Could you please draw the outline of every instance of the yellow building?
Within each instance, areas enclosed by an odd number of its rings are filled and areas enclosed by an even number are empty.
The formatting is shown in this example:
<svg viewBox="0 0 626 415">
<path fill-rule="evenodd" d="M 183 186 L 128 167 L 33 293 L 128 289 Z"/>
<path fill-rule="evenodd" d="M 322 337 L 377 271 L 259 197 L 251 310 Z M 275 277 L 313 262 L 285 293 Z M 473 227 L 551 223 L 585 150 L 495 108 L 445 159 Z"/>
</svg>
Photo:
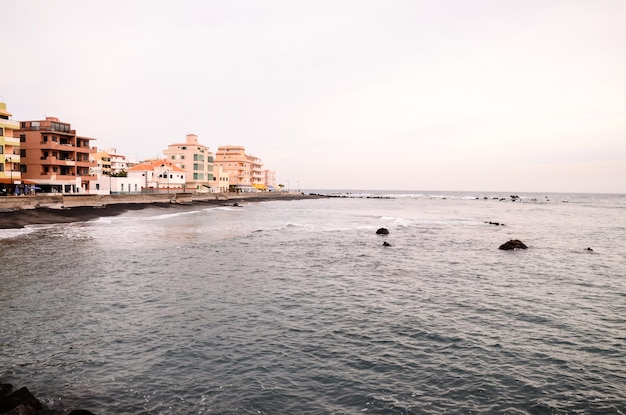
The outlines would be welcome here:
<svg viewBox="0 0 626 415">
<path fill-rule="evenodd" d="M 6 109 L 6 103 L 0 102 L 0 194 L 4 195 L 9 194 L 14 194 L 16 185 L 22 184 L 20 168 L 20 139 L 13 136 L 13 131 L 20 128 L 19 122 L 11 120 L 12 116 Z"/>
<path fill-rule="evenodd" d="M 99 150 L 95 153 L 90 154 L 90 160 L 96 162 L 96 166 L 91 169 L 91 174 L 103 175 L 108 176 L 111 174 L 111 157 L 108 151 Z"/>
</svg>

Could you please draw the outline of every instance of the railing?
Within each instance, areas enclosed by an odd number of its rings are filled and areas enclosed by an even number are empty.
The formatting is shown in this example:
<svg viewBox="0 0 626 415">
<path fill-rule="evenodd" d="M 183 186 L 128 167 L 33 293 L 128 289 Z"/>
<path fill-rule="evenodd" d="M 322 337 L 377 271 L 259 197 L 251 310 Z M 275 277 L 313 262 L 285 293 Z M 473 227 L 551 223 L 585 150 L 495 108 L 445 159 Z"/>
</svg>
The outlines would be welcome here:
<svg viewBox="0 0 626 415">
<path fill-rule="evenodd" d="M 0 125 L 2 125 L 15 128 L 15 129 L 19 129 L 20 125 L 21 124 L 17 121 L 15 121 L 7 119 L 0 118 Z"/>
<path fill-rule="evenodd" d="M 20 144 L 20 139 L 17 137 L 10 137 L 4 136 L 4 139 L 5 143 Z"/>
</svg>

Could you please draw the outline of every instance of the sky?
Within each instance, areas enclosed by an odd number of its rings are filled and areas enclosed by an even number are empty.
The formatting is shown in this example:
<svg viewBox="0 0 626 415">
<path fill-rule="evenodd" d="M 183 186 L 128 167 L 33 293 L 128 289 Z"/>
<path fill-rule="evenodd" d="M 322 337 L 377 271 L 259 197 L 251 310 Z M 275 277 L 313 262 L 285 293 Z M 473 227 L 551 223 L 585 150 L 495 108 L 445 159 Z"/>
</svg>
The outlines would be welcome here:
<svg viewBox="0 0 626 415">
<path fill-rule="evenodd" d="M 261 1 L 239 0 L 111 0 L 96 2 L 80 0 L 1 0 L 3 65 L 0 71 L 0 97 L 15 120 L 38 120 L 51 115 L 71 124 L 79 135 L 96 138 L 95 147 L 112 148 L 132 159 L 160 157 L 169 144 L 183 142 L 187 133 L 197 134 L 200 142 L 214 151 L 221 145 L 243 145 L 248 153 L 260 157 L 267 169 L 276 170 L 278 182 L 303 189 L 419 190 L 626 193 L 626 1 L 622 0 L 310 0 Z"/>
</svg>

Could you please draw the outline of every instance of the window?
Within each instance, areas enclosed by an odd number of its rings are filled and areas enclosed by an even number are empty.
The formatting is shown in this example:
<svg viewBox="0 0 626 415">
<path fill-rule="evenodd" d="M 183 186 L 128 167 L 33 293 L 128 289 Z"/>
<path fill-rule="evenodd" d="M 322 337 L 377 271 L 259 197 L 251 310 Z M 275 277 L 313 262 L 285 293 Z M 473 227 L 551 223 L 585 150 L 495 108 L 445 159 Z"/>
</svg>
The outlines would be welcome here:
<svg viewBox="0 0 626 415">
<path fill-rule="evenodd" d="M 26 140 L 26 135 L 24 134 L 20 134 L 20 142 L 25 142 Z"/>
<path fill-rule="evenodd" d="M 20 149 L 20 156 L 22 157 L 26 157 L 26 150 L 24 149 Z"/>
<path fill-rule="evenodd" d="M 96 183 L 96 190 L 100 190 L 100 184 L 98 183 Z"/>
<path fill-rule="evenodd" d="M 124 190 L 124 185 L 122 182 L 120 185 L 121 192 L 125 191 Z"/>
<path fill-rule="evenodd" d="M 4 146 L 0 145 L 0 154 L 4 154 Z"/>
<path fill-rule="evenodd" d="M 0 172 L 4 172 L 5 170 L 5 164 L 3 163 L 4 164 L 0 164 Z"/>
<path fill-rule="evenodd" d="M 19 168 L 21 173 L 26 173 L 27 171 L 27 166 L 24 164 L 20 164 L 20 167 Z"/>
<path fill-rule="evenodd" d="M 204 159 L 203 155 L 199 154 L 194 154 L 194 161 L 198 161 L 203 162 L 204 160 Z"/>
<path fill-rule="evenodd" d="M 174 156 L 173 154 L 171 157 L 172 160 L 175 160 L 176 158 L 175 154 Z"/>
<path fill-rule="evenodd" d="M 186 158 L 185 157 L 184 155 L 180 155 L 180 159 L 182 160 Z"/>
<path fill-rule="evenodd" d="M 4 136 L 4 128 L 0 127 L 0 136 Z"/>
</svg>

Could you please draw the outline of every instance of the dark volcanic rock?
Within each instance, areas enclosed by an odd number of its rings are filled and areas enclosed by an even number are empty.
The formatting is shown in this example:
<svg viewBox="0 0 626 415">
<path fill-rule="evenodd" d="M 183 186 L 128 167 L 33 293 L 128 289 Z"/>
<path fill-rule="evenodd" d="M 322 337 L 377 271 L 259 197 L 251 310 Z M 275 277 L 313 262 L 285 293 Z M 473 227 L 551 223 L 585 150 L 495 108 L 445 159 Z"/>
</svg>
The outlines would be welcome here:
<svg viewBox="0 0 626 415">
<path fill-rule="evenodd" d="M 42 409 L 42 405 L 28 389 L 23 387 L 12 393 L 8 394 L 3 393 L 0 398 L 0 413 L 6 413 L 11 411 L 20 406 L 30 407 L 36 410 Z M 5 388 L 3 387 L 3 392 Z"/>
<path fill-rule="evenodd" d="M 528 248 L 522 241 L 515 239 L 517 240 L 510 240 L 500 246 L 499 249 L 504 250 L 524 249 L 528 249 Z"/>
<path fill-rule="evenodd" d="M 391 247 L 393 245 L 391 244 L 390 243 L 385 241 L 384 243 L 383 241 L 383 246 L 387 247 Z"/>
<path fill-rule="evenodd" d="M 386 228 L 379 228 L 376 232 L 376 234 L 383 235 L 387 235 L 389 234 L 389 230 Z"/>
</svg>

